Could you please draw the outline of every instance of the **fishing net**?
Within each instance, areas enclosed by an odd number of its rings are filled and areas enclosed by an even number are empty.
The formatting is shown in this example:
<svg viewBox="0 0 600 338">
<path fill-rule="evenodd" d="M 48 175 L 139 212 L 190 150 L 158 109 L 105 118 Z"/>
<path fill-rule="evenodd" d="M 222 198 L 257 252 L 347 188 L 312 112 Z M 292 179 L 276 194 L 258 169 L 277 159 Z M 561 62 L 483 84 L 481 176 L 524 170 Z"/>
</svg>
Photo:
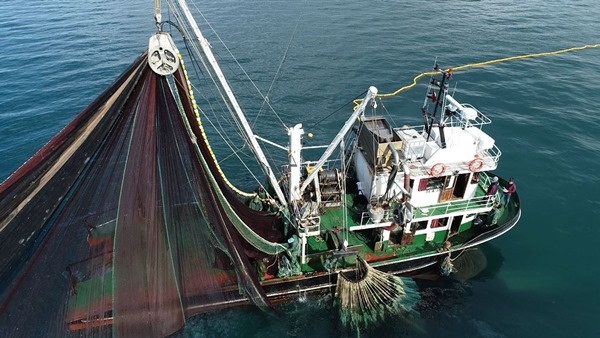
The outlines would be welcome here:
<svg viewBox="0 0 600 338">
<path fill-rule="evenodd" d="M 175 77 L 184 112 L 180 110 L 166 79 L 150 72 L 143 54 L 115 83 L 0 187 L 0 246 L 0 330 L 2 336 L 165 336 L 180 330 L 189 316 L 200 312 L 251 301 L 262 307 L 270 307 L 269 301 L 258 283 L 250 257 L 261 258 L 262 253 L 240 237 L 236 228 L 246 224 L 257 224 L 256 237 L 279 223 L 278 217 L 250 210 L 219 181 L 214 164 L 207 160 L 209 150 L 197 127 L 181 71 Z M 278 252 L 278 245 L 271 241 L 254 239 L 270 252 Z"/>
<path fill-rule="evenodd" d="M 228 188 L 227 184 L 221 175 L 221 170 L 216 162 L 205 160 L 213 158 L 213 154 L 207 138 L 196 121 L 191 93 L 191 88 L 188 81 L 183 72 L 174 73 L 176 79 L 175 83 L 188 121 L 192 121 L 189 126 L 192 134 L 198 139 L 202 141 L 197 144 L 201 153 L 200 158 L 207 169 L 207 177 L 213 185 L 218 187 L 215 192 L 215 197 L 219 200 L 223 213 L 227 215 L 230 225 L 236 229 L 243 237 L 244 243 L 263 253 L 273 255 L 283 252 L 287 247 L 279 243 L 286 241 L 283 235 L 283 226 L 281 217 L 274 217 L 273 213 L 258 212 L 247 207 L 245 203 L 239 199 L 235 192 Z M 286 211 L 281 209 L 280 214 Z M 210 68 L 205 70 L 210 73 Z M 281 231 L 273 231 L 275 229 Z"/>
<path fill-rule="evenodd" d="M 353 272 L 340 272 L 338 275 L 336 293 L 342 323 L 352 328 L 358 329 L 379 323 L 389 317 L 410 319 L 410 316 L 417 316 L 416 305 L 421 298 L 415 282 L 411 278 L 399 277 L 375 269 L 357 255 L 357 270 Z"/>
<path fill-rule="evenodd" d="M 488 263 L 487 258 L 480 248 L 471 248 L 464 251 L 455 259 L 453 263 L 455 271 L 450 275 L 453 278 L 461 281 L 465 281 L 475 277 L 484 271 L 487 267 Z"/>
</svg>

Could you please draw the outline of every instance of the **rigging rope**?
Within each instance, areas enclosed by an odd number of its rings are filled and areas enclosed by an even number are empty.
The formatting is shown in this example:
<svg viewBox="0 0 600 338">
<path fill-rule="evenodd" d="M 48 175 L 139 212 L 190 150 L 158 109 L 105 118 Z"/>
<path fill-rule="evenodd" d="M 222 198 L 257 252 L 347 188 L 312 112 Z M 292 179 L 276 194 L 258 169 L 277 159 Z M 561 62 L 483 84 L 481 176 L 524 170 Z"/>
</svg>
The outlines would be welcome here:
<svg viewBox="0 0 600 338">
<path fill-rule="evenodd" d="M 229 138 L 228 133 L 222 133 L 223 128 L 220 125 L 220 121 L 217 117 L 216 122 L 219 126 L 217 126 L 209 119 L 208 121 L 230 149 L 232 153 L 224 159 L 221 159 L 221 163 L 228 158 L 232 156 L 237 157 L 240 162 L 259 185 L 263 183 L 256 176 L 240 156 L 240 152 L 245 146 L 235 149 L 235 143 Z M 229 112 L 232 118 L 228 120 L 234 124 L 240 131 L 243 129 L 239 120 L 235 115 L 233 109 L 225 98 L 210 69 L 206 64 L 198 48 L 198 44 L 192 44 L 191 47 L 200 60 L 207 72 L 208 76 L 212 81 L 217 89 L 218 94 L 222 99 L 222 103 L 226 106 L 225 110 Z M 264 96 L 256 86 L 249 76 L 232 54 L 225 44 L 199 9 L 194 5 L 198 12 L 223 45 L 239 67 L 250 81 L 257 92 L 264 98 Z M 184 39 L 190 58 L 195 55 L 190 51 L 190 47 L 187 43 L 186 36 L 193 36 L 188 30 L 186 26 L 181 19 L 181 15 L 173 5 L 169 2 L 170 7 L 183 28 L 179 30 L 183 32 Z M 223 173 L 222 176 L 230 187 L 239 194 L 248 197 L 255 196 L 257 193 L 250 193 L 242 192 L 231 184 Z M 243 145 L 247 144 L 249 140 L 246 134 L 242 132 L 238 132 L 243 141 Z M 281 124 L 285 126 L 277 114 L 267 101 L 269 106 L 279 120 Z M 197 64 L 192 60 L 193 67 Z M 216 163 L 220 170 L 222 174 L 220 166 Z M 195 88 L 194 84 L 190 85 Z M 270 156 L 272 161 L 272 156 Z"/>
<path fill-rule="evenodd" d="M 594 44 L 592 45 L 586 45 L 577 47 L 573 47 L 554 51 L 521 55 L 491 60 L 482 62 L 467 64 L 455 67 L 452 68 L 453 72 L 460 71 L 472 68 L 476 68 L 505 62 L 550 56 L 588 49 L 596 48 L 600 48 L 600 44 Z M 395 96 L 406 90 L 413 88 L 421 78 L 434 75 L 440 73 L 437 71 L 430 72 L 424 72 L 414 77 L 412 83 L 402 87 L 391 93 L 376 94 L 378 98 L 383 98 Z M 254 196 L 257 194 L 244 192 L 237 188 L 228 180 L 223 172 L 218 165 L 217 160 L 211 150 L 211 153 L 221 175 L 227 184 L 233 190 L 237 193 L 243 196 Z M 356 108 L 363 100 L 358 98 L 353 100 Z M 343 108 L 342 107 L 318 121 L 318 123 L 329 117 L 341 109 Z M 202 131 L 204 132 L 198 114 L 198 122 L 200 125 Z M 197 107 L 194 102 L 195 112 Z"/>
<path fill-rule="evenodd" d="M 195 55 L 197 56 L 204 67 L 207 71 L 206 75 L 211 79 L 217 89 L 218 94 L 213 93 L 213 95 L 220 96 L 228 111 L 232 117 L 229 121 L 233 121 L 238 129 L 242 129 L 241 125 L 232 110 L 219 87 L 213 75 L 209 70 L 198 48 L 197 43 L 190 46 L 187 42 L 187 36 L 194 36 L 188 31 L 188 27 L 184 24 L 180 24 L 179 29 L 182 34 L 185 45 L 189 55 L 193 59 Z M 220 129 L 208 118 L 208 121 L 219 135 L 225 142 L 232 152 L 231 156 L 237 157 L 257 183 L 261 185 L 261 182 L 248 167 L 242 158 L 240 158 L 239 151 L 245 147 L 238 148 L 237 151 L 234 146 L 235 142 L 230 139 L 227 133 L 222 133 Z M 228 180 L 221 168 L 212 149 L 209 144 L 209 149 L 216 165 L 221 175 L 228 186 L 239 195 L 249 197 L 255 196 L 257 193 L 249 193 L 241 191 Z M 184 66 L 184 72 L 186 76 L 187 85 L 192 97 L 193 103 L 199 126 L 203 134 L 203 138 L 207 141 L 207 136 L 204 131 L 196 103 L 192 89 L 197 89 L 190 81 Z M 179 22 L 186 22 L 181 19 L 181 15 L 170 1 L 169 7 Z M 197 60 L 192 60 L 192 68 L 197 72 L 202 72 L 202 68 L 197 67 Z M 248 140 L 245 134 L 240 132 L 239 134 L 245 141 L 244 145 Z M 216 123 L 220 125 L 218 117 Z M 205 88 L 213 88 L 211 85 Z M 183 61 L 180 55 L 179 59 Z M 197 90 L 201 93 L 203 91 Z"/>
<path fill-rule="evenodd" d="M 352 100 L 351 101 L 344 104 L 334 111 L 320 119 L 307 128 L 305 129 L 309 130 L 313 128 L 319 124 L 323 121 L 330 117 L 341 110 L 345 107 L 352 102 L 356 103 L 358 99 L 359 100 L 362 101 L 361 97 L 364 97 L 367 92 L 368 91 L 363 91 L 362 93 L 358 95 Z M 353 108 L 356 109 L 356 107 Z"/>
<path fill-rule="evenodd" d="M 193 5 L 196 10 L 203 19 L 219 41 L 233 59 L 239 68 L 250 82 L 255 89 L 263 98 L 263 102 L 267 104 L 270 108 L 281 124 L 284 128 L 286 127 L 282 120 L 275 110 L 270 104 L 268 99 L 265 99 L 265 97 L 260 90 L 252 80 L 248 74 L 231 51 L 227 46 L 220 36 L 197 6 L 194 2 Z"/>
<path fill-rule="evenodd" d="M 266 94 L 263 98 L 263 102 L 258 112 L 252 125 L 254 127 L 266 103 L 269 106 L 281 123 L 285 128 L 285 125 L 281 119 L 274 110 L 269 101 L 269 95 L 274 86 L 275 83 L 278 78 L 282 68 L 283 64 L 287 57 L 288 52 L 292 43 L 294 39 L 300 23 L 303 16 L 307 1 L 305 1 L 302 10 L 299 15 L 293 32 L 291 36 L 283 56 L 277 69 L 269 88 L 268 89 Z"/>
<path fill-rule="evenodd" d="M 208 138 L 205 132 L 200 115 L 200 109 L 196 102 L 193 90 L 195 87 L 190 81 L 187 70 L 185 67 L 181 53 L 178 56 L 180 60 L 190 95 L 192 100 L 192 104 L 198 125 L 215 164 L 221 176 L 227 185 L 240 196 L 250 197 L 257 196 L 257 192 L 248 193 L 241 190 L 234 186 L 228 179 L 222 169 L 208 141 Z M 241 147 L 236 150 L 232 145 L 234 141 L 226 140 L 226 135 L 220 131 L 209 118 L 208 121 L 225 142 L 232 152 L 232 154 L 222 160 L 224 160 L 231 156 L 237 157 L 241 164 L 246 168 L 248 172 L 255 180 L 259 184 L 261 184 L 260 180 L 254 174 L 239 155 L 238 152 L 245 147 Z M 194 54 L 188 49 L 189 57 L 193 57 Z M 189 47 L 186 42 L 186 48 L 190 48 Z"/>
<path fill-rule="evenodd" d="M 182 69 L 187 83 L 187 87 L 189 91 L 192 101 L 192 105 L 196 118 L 198 124 L 203 137 L 207 144 L 212 158 L 220 174 L 228 186 L 239 195 L 250 197 L 255 195 L 255 193 L 247 193 L 240 190 L 236 187 L 229 181 L 219 165 L 218 161 L 213 151 L 208 142 L 207 137 L 202 124 L 198 108 L 198 106 L 194 97 L 192 85 L 189 79 L 187 71 L 184 65 L 182 55 L 178 54 L 181 64 Z"/>
<path fill-rule="evenodd" d="M 247 197 L 259 196 L 257 192 L 248 193 L 239 189 L 229 181 L 222 169 L 209 142 L 203 126 L 198 105 L 197 104 L 193 91 L 193 85 L 190 80 L 186 69 L 184 63 L 182 55 L 178 53 L 178 55 L 186 83 L 187 89 L 188 89 L 193 109 L 200 131 L 209 151 L 213 161 L 219 173 L 223 180 L 230 189 L 239 195 Z M 261 239 L 257 239 L 258 242 L 252 244 L 264 252 L 278 253 L 277 249 L 273 249 L 273 244 L 268 242 L 262 243 Z M 239 223 L 244 223 L 240 221 L 238 223 L 234 222 L 240 231 L 246 229 Z M 241 159 L 236 155 L 256 180 L 259 181 Z M 290 221 L 288 216 L 284 214 L 283 217 Z M 261 244 L 265 244 L 266 243 L 266 246 L 261 246 Z"/>
<path fill-rule="evenodd" d="M 253 246 L 263 252 L 273 255 L 278 254 L 287 248 L 279 243 L 269 242 L 258 235 L 241 220 L 238 215 L 229 208 L 226 199 L 221 190 L 216 188 L 217 197 L 221 200 L 221 204 L 225 207 L 225 213 L 228 214 L 233 224 L 239 232 L 245 234 L 244 238 Z M 206 143 L 207 147 L 220 175 L 230 189 L 243 196 L 253 196 L 257 193 L 246 193 L 236 188 L 227 178 L 219 165 L 215 155 L 209 143 L 202 124 L 197 104 L 194 98 L 193 90 L 181 54 L 177 54 L 181 63 L 180 63 L 189 93 L 194 113 L 203 138 Z M 209 179 L 213 182 L 215 188 L 217 185 L 212 174 L 207 170 Z M 201 157 L 204 164 L 205 159 Z"/>
<path fill-rule="evenodd" d="M 573 47 L 549 52 L 535 53 L 508 57 L 475 63 L 468 64 L 456 67 L 453 67 L 446 70 L 452 69 L 453 72 L 460 71 L 472 68 L 476 68 L 494 64 L 512 61 L 550 56 L 588 49 L 595 48 L 600 48 L 600 44 L 595 44 L 591 45 L 586 45 L 577 47 Z M 424 72 L 414 77 L 412 84 L 404 86 L 391 93 L 378 94 L 377 97 L 382 98 L 394 96 L 404 91 L 414 87 L 417 83 L 417 81 L 426 76 L 432 76 L 441 72 L 442 71 L 434 71 L 430 72 Z M 362 102 L 362 98 L 354 101 L 355 107 L 356 107 Z"/>
</svg>

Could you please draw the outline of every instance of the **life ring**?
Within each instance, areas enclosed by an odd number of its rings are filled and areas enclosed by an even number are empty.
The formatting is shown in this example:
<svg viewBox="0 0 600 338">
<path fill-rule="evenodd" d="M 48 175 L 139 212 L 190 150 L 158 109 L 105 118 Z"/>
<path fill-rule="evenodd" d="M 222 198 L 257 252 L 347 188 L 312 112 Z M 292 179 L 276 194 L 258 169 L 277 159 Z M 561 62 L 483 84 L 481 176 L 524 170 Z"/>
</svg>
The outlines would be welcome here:
<svg viewBox="0 0 600 338">
<path fill-rule="evenodd" d="M 439 177 L 440 176 L 445 172 L 446 168 L 445 164 L 441 163 L 438 163 L 431 167 L 431 169 L 430 174 L 435 177 Z"/>
<path fill-rule="evenodd" d="M 483 160 L 477 157 L 470 162 L 469 161 L 469 165 L 468 165 L 471 172 L 476 172 L 480 171 L 483 167 L 484 163 Z"/>
<path fill-rule="evenodd" d="M 398 225 L 396 223 L 392 222 L 389 226 L 385 227 L 383 227 L 383 230 L 392 231 L 396 230 L 398 227 Z"/>
</svg>

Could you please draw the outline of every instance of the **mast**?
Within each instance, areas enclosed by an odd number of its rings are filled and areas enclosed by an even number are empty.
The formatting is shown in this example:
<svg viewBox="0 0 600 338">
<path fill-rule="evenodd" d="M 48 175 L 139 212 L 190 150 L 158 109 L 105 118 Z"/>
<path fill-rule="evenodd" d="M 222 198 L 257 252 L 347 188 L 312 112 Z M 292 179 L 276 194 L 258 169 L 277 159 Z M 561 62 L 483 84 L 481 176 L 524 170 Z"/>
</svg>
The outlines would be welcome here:
<svg viewBox="0 0 600 338">
<path fill-rule="evenodd" d="M 343 127 L 328 147 L 314 167 L 312 172 L 304 181 L 297 194 L 297 196 L 301 196 L 312 180 L 317 176 L 319 171 L 334 151 L 343 138 L 353 125 L 355 120 L 360 116 L 362 117 L 366 108 L 370 101 L 376 97 L 378 91 L 376 87 L 371 86 L 367 92 L 365 97 L 359 106 L 345 123 Z"/>
<path fill-rule="evenodd" d="M 211 50 L 209 43 L 203 36 L 185 1 L 186 0 L 177 0 L 188 22 L 193 30 L 204 53 L 216 74 L 232 105 L 250 142 L 251 147 L 260 163 L 272 186 L 281 204 L 285 207 L 287 204 L 287 200 L 258 142 L 246 118 L 220 68 Z"/>
<path fill-rule="evenodd" d="M 437 111 L 439 107 L 444 105 L 445 97 L 447 93 L 447 85 L 446 81 L 451 79 L 452 75 L 452 69 L 446 70 L 441 70 L 437 62 L 434 67 L 434 70 L 442 73 L 442 82 L 435 80 L 432 75 L 428 90 L 431 89 L 431 94 L 427 95 L 422 109 L 425 120 L 425 124 L 426 140 L 428 141 L 431 136 L 431 131 L 435 122 Z M 444 131 L 443 112 L 441 114 L 439 121 L 440 144 L 441 148 L 446 148 L 446 143 Z M 432 113 L 427 112 L 427 103 L 429 97 L 435 105 Z M 439 87 L 437 97 L 435 93 L 435 87 Z"/>
<path fill-rule="evenodd" d="M 160 25 L 162 20 L 161 9 L 161 1 L 159 0 L 155 0 L 154 3 L 154 16 L 157 27 L 160 29 Z"/>
</svg>

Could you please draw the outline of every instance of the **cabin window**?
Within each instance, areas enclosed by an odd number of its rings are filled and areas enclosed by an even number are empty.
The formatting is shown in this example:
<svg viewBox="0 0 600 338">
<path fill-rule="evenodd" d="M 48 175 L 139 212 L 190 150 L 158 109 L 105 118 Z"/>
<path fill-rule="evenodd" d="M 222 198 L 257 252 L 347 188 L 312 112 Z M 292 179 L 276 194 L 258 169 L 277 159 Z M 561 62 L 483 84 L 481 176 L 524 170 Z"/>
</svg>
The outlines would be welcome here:
<svg viewBox="0 0 600 338">
<path fill-rule="evenodd" d="M 453 187 L 456 180 L 456 176 L 448 176 L 448 180 L 447 178 L 444 189 L 449 189 Z"/>
<path fill-rule="evenodd" d="M 424 178 L 419 181 L 419 191 L 430 190 L 441 189 L 444 185 L 444 177 L 434 177 L 430 178 Z"/>
<path fill-rule="evenodd" d="M 427 178 L 424 178 L 420 180 L 419 183 L 418 191 L 422 191 L 426 190 L 427 186 L 428 180 Z"/>
<path fill-rule="evenodd" d="M 422 221 L 416 222 L 416 227 L 415 231 L 422 230 L 426 229 L 427 227 L 428 221 L 426 220 L 424 221 Z"/>
<path fill-rule="evenodd" d="M 445 218 L 437 219 L 433 219 L 431 223 L 430 228 L 435 228 L 446 227 L 448 223 L 448 219 L 447 217 Z"/>
</svg>

